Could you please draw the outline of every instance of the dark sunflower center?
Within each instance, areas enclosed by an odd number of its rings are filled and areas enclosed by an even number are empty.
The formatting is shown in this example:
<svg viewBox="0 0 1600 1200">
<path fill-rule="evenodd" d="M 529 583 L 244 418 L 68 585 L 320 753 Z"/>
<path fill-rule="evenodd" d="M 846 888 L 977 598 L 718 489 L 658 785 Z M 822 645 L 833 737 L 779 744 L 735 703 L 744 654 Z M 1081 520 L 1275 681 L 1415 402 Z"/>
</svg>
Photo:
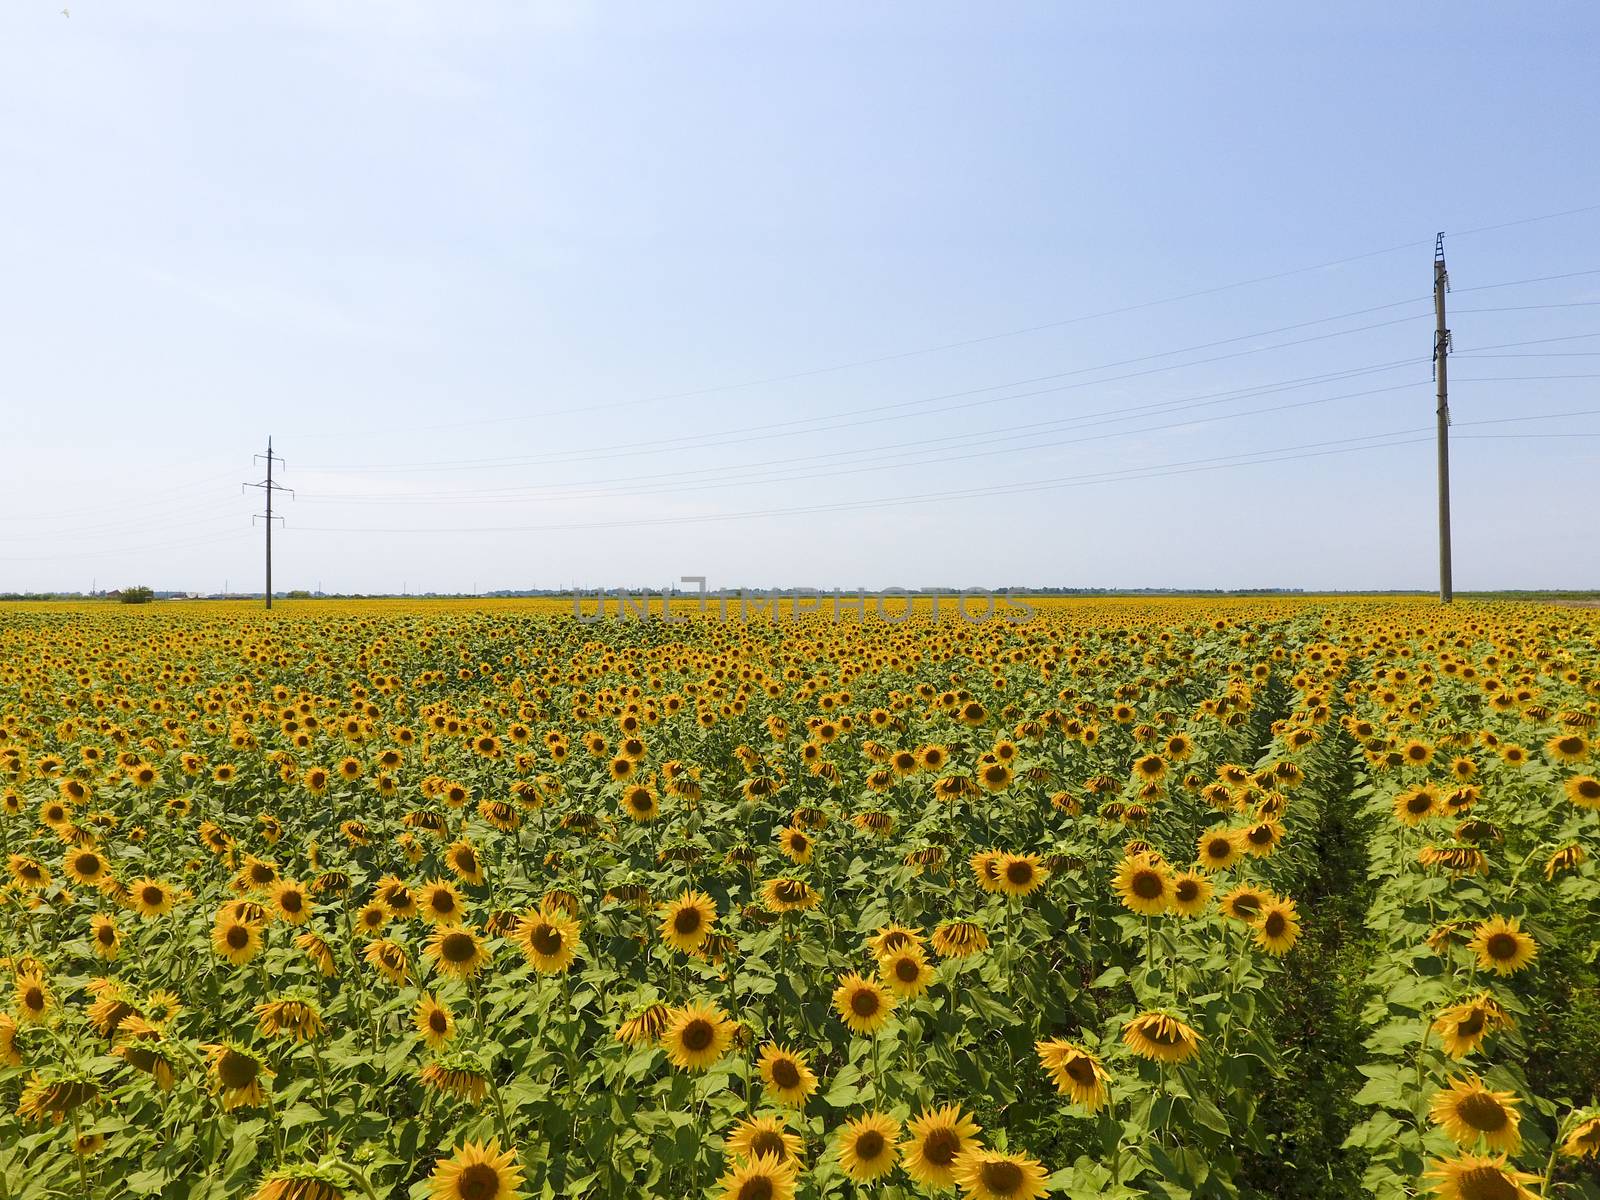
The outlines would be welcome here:
<svg viewBox="0 0 1600 1200">
<path fill-rule="evenodd" d="M 458 1177 L 456 1191 L 461 1200 L 492 1200 L 500 1194 L 501 1182 L 498 1172 L 490 1163 L 474 1163 L 463 1170 Z"/>
<path fill-rule="evenodd" d="M 43 989 L 35 985 L 31 985 L 24 990 L 22 997 L 23 1006 L 30 1011 L 42 1010 L 45 1006 L 45 999 Z"/>
<path fill-rule="evenodd" d="M 1232 850 L 1232 844 L 1229 840 L 1222 838 L 1211 839 L 1207 846 L 1207 856 L 1212 859 L 1219 860 L 1224 860 L 1228 858 Z"/>
<path fill-rule="evenodd" d="M 100 867 L 100 862 L 97 856 L 92 854 L 86 854 L 76 857 L 74 865 L 78 872 L 87 876 L 91 876 L 97 873 Z"/>
<path fill-rule="evenodd" d="M 870 1018 L 878 1013 L 880 1006 L 879 997 L 873 992 L 866 989 L 859 989 L 852 994 L 849 1000 L 849 1006 L 854 1014 L 863 1018 Z"/>
<path fill-rule="evenodd" d="M 284 911 L 292 914 L 300 912 L 303 908 L 304 902 L 303 897 L 296 891 L 286 891 L 279 896 L 279 902 Z"/>
<path fill-rule="evenodd" d="M 1482 1032 L 1485 1026 L 1485 1016 L 1481 1010 L 1473 1009 L 1457 1024 L 1457 1036 L 1474 1036 Z"/>
<path fill-rule="evenodd" d="M 682 1043 L 689 1051 L 698 1053 L 707 1049 L 713 1044 L 715 1033 L 712 1023 L 702 1018 L 695 1018 L 686 1024 L 681 1037 Z"/>
<path fill-rule="evenodd" d="M 438 1035 L 447 1032 L 449 1023 L 448 1016 L 442 1009 L 433 1009 L 428 1015 L 427 1019 L 430 1030 Z"/>
<path fill-rule="evenodd" d="M 446 961 L 457 964 L 468 962 L 476 955 L 476 944 L 471 935 L 464 932 L 454 932 L 446 935 L 441 942 L 441 954 Z"/>
<path fill-rule="evenodd" d="M 741 1185 L 736 1195 L 736 1200 L 773 1200 L 774 1194 L 773 1184 L 770 1178 L 764 1174 L 759 1174 L 745 1180 Z"/>
<path fill-rule="evenodd" d="M 1468 1168 L 1457 1177 L 1457 1191 L 1462 1200 L 1516 1200 L 1521 1190 L 1508 1179 L 1499 1167 L 1491 1165 Z"/>
<path fill-rule="evenodd" d="M 243 950 L 249 943 L 250 939 L 249 930 L 243 925 L 233 925 L 226 930 L 225 940 L 230 949 L 236 950 Z"/>
<path fill-rule="evenodd" d="M 938 1167 L 947 1167 L 951 1165 L 961 1147 L 961 1142 L 954 1130 L 947 1128 L 939 1128 L 928 1133 L 923 1142 L 922 1153 L 926 1160 Z"/>
<path fill-rule="evenodd" d="M 459 871 L 468 874 L 474 873 L 477 868 L 477 861 L 474 853 L 469 850 L 463 850 L 457 853 L 456 862 Z"/>
<path fill-rule="evenodd" d="M 687 936 L 696 932 L 702 927 L 702 916 L 699 910 L 693 907 L 685 907 L 676 913 L 673 920 L 673 926 L 676 933 Z"/>
<path fill-rule="evenodd" d="M 1023 1179 L 1022 1169 L 1017 1164 L 1007 1161 L 990 1161 L 983 1164 L 980 1169 L 979 1176 L 986 1190 L 996 1196 L 1005 1197 L 1015 1194 L 1021 1186 Z"/>
<path fill-rule="evenodd" d="M 1067 1060 L 1063 1065 L 1063 1069 L 1068 1076 L 1077 1083 L 1084 1086 L 1091 1086 L 1095 1083 L 1096 1077 L 1093 1064 L 1087 1057 L 1074 1057 Z"/>
<path fill-rule="evenodd" d="M 1197 898 L 1199 891 L 1199 885 L 1193 880 L 1180 880 L 1175 886 L 1174 894 L 1178 901 L 1186 903 L 1191 902 Z"/>
<path fill-rule="evenodd" d="M 797 1065 L 794 1061 L 787 1058 L 780 1058 L 773 1061 L 770 1068 L 772 1080 L 778 1088 L 786 1090 L 798 1087 L 801 1081 L 801 1076 Z"/>
<path fill-rule="evenodd" d="M 1286 930 L 1287 922 L 1283 914 L 1274 911 L 1266 917 L 1263 923 L 1263 929 L 1269 937 L 1276 938 L 1282 936 Z"/>
<path fill-rule="evenodd" d="M 96 932 L 96 937 L 101 944 L 109 946 L 114 944 L 117 938 L 117 934 L 115 928 L 109 925 L 103 925 Z"/>
<path fill-rule="evenodd" d="M 908 984 L 915 982 L 920 977 L 920 966 L 914 958 L 907 956 L 896 960 L 894 972 L 898 981 Z"/>
<path fill-rule="evenodd" d="M 876 1130 L 866 1130 L 858 1137 L 855 1144 L 855 1153 L 857 1158 L 869 1162 L 882 1156 L 887 1147 L 887 1142 L 882 1133 Z"/>
<path fill-rule="evenodd" d="M 781 1134 L 773 1130 L 763 1128 L 752 1137 L 750 1144 L 751 1157 L 770 1156 L 783 1160 L 787 1158 L 788 1149 Z"/>
<path fill-rule="evenodd" d="M 1032 864 L 1025 861 L 1012 861 L 1005 866 L 1005 874 L 1008 882 L 1016 886 L 1024 886 L 1033 881 L 1034 871 Z"/>
<path fill-rule="evenodd" d="M 1425 794 L 1414 794 L 1407 800 L 1406 807 L 1408 812 L 1413 815 L 1422 815 L 1428 812 L 1432 806 L 1432 798 Z"/>
<path fill-rule="evenodd" d="M 1233 907 L 1236 912 L 1245 915 L 1255 914 L 1261 906 L 1261 899 L 1255 895 L 1246 894 L 1234 898 Z"/>
<path fill-rule="evenodd" d="M 1164 888 L 1161 876 L 1155 872 L 1149 871 L 1140 871 L 1134 875 L 1130 885 L 1131 890 L 1139 899 L 1150 900 L 1160 897 L 1163 893 Z"/>
<path fill-rule="evenodd" d="M 1457 1112 L 1461 1119 L 1473 1128 L 1486 1133 L 1491 1133 L 1501 1129 L 1507 1124 L 1508 1114 L 1503 1105 L 1487 1092 L 1474 1092 L 1462 1098 L 1457 1105 Z"/>
<path fill-rule="evenodd" d="M 258 1072 L 258 1064 L 250 1057 L 230 1050 L 224 1053 L 218 1061 L 217 1067 L 218 1077 L 224 1086 L 230 1089 L 242 1089 L 251 1085 L 256 1079 Z"/>
<path fill-rule="evenodd" d="M 1516 956 L 1518 949 L 1518 940 L 1510 933 L 1501 932 L 1492 935 L 1486 940 L 1485 947 L 1490 957 L 1498 961 L 1510 960 Z"/>
<path fill-rule="evenodd" d="M 563 939 L 560 930 L 549 924 L 543 924 L 534 930 L 530 940 L 533 946 L 538 953 L 545 956 L 553 956 L 559 953 L 563 944 Z"/>
</svg>

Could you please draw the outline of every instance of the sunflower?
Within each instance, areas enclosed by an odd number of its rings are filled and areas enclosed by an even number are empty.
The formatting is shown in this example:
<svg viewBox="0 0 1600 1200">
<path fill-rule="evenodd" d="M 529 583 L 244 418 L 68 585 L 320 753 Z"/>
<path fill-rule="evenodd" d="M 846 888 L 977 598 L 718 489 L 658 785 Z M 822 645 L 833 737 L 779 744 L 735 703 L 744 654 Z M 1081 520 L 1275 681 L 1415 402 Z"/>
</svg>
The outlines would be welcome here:
<svg viewBox="0 0 1600 1200">
<path fill-rule="evenodd" d="M 375 939 L 366 946 L 364 956 L 368 964 L 384 978 L 397 986 L 405 986 L 408 981 L 410 972 L 405 950 L 400 944 L 388 939 Z"/>
<path fill-rule="evenodd" d="M 715 904 L 709 897 L 698 891 L 690 890 L 663 906 L 660 933 L 663 940 L 670 946 L 686 954 L 694 954 L 710 934 L 718 916 Z"/>
<path fill-rule="evenodd" d="M 489 1080 L 475 1061 L 458 1055 L 434 1060 L 425 1065 L 419 1073 L 420 1080 L 427 1086 L 441 1093 L 475 1104 L 481 1103 L 489 1090 Z"/>
<path fill-rule="evenodd" d="M 1476 954 L 1479 967 L 1501 976 L 1510 975 L 1524 968 L 1536 958 L 1539 949 L 1533 938 L 1521 931 L 1519 918 L 1496 917 L 1477 925 L 1468 947 Z"/>
<path fill-rule="evenodd" d="M 859 1118 L 847 1121 L 837 1140 L 836 1155 L 840 1166 L 848 1177 L 860 1183 L 871 1182 L 893 1170 L 899 1156 L 899 1139 L 903 1129 L 898 1121 L 880 1113 L 868 1113 Z"/>
<path fill-rule="evenodd" d="M 635 784 L 623 789 L 619 802 L 623 812 L 632 820 L 638 823 L 652 822 L 660 817 L 661 810 L 657 794 L 653 788 L 644 784 Z"/>
<path fill-rule="evenodd" d="M 26 891 L 40 891 L 48 888 L 52 878 L 50 870 L 35 860 L 18 854 L 11 854 L 8 861 L 8 868 L 19 889 Z"/>
<path fill-rule="evenodd" d="M 935 951 L 943 958 L 962 959 L 981 953 L 989 948 L 988 935 L 981 926 L 973 922 L 962 920 L 940 922 L 931 936 L 931 942 Z"/>
<path fill-rule="evenodd" d="M 764 1158 L 798 1167 L 803 1144 L 800 1138 L 786 1129 L 784 1118 L 777 1116 L 759 1116 L 742 1119 L 727 1135 L 725 1141 L 726 1152 L 735 1159 L 752 1160 Z"/>
<path fill-rule="evenodd" d="M 263 1105 L 268 1100 L 262 1082 L 272 1077 L 273 1073 L 256 1053 L 236 1042 L 206 1044 L 201 1047 L 210 1061 L 211 1090 L 220 1097 L 222 1107 L 226 1112 L 241 1107 Z"/>
<path fill-rule="evenodd" d="M 1469 1154 L 1451 1158 L 1435 1160 L 1424 1176 L 1432 1180 L 1429 1188 L 1439 1200 L 1538 1200 L 1537 1195 L 1525 1185 L 1538 1181 L 1539 1177 L 1519 1170 L 1509 1165 L 1505 1155 L 1481 1156 Z"/>
<path fill-rule="evenodd" d="M 1257 945 L 1268 954 L 1280 956 L 1288 952 L 1294 945 L 1299 933 L 1299 923 L 1295 902 L 1290 899 L 1273 899 L 1261 908 L 1255 923 L 1254 935 Z"/>
<path fill-rule="evenodd" d="M 273 1169 L 262 1181 L 249 1200 L 345 1200 L 346 1176 L 336 1168 L 313 1163 L 301 1163 Z"/>
<path fill-rule="evenodd" d="M 515 1150 L 501 1151 L 498 1140 L 492 1139 L 486 1144 L 464 1141 L 452 1156 L 437 1162 L 429 1178 L 429 1200 L 520 1200 L 522 1194 L 519 1189 L 523 1179 Z"/>
<path fill-rule="evenodd" d="M 654 1002 L 647 1005 L 623 1022 L 616 1032 L 617 1039 L 626 1044 L 635 1046 L 659 1042 L 672 1019 L 672 1010 L 664 1003 Z"/>
<path fill-rule="evenodd" d="M 1393 809 L 1396 819 L 1409 827 L 1416 827 L 1424 820 L 1437 814 L 1440 806 L 1439 792 L 1431 785 L 1424 785 L 1396 794 L 1393 803 Z"/>
<path fill-rule="evenodd" d="M 146 876 L 135 882 L 129 889 L 129 903 L 141 917 L 152 918 L 168 914 L 172 911 L 176 900 L 176 892 L 169 884 Z"/>
<path fill-rule="evenodd" d="M 455 1036 L 456 1024 L 452 1011 L 430 993 L 423 992 L 413 1015 L 413 1025 L 429 1050 L 439 1051 Z"/>
<path fill-rule="evenodd" d="M 661 1040 L 672 1064 L 682 1070 L 699 1071 L 707 1069 L 725 1054 L 733 1039 L 734 1025 L 715 1004 L 701 1002 L 689 1004 L 673 1010 Z"/>
<path fill-rule="evenodd" d="M 833 1003 L 835 1010 L 853 1032 L 865 1036 L 875 1033 L 886 1024 L 896 1003 L 895 997 L 876 982 L 864 978 L 858 973 L 852 972 L 843 978 L 833 993 Z"/>
<path fill-rule="evenodd" d="M 976 1147 L 980 1127 L 956 1105 L 947 1105 L 933 1110 L 924 1110 L 907 1124 L 907 1142 L 902 1146 L 904 1170 L 915 1182 L 927 1190 L 947 1188 L 956 1185 L 955 1163 L 968 1151 Z"/>
<path fill-rule="evenodd" d="M 896 951 L 911 947 L 921 948 L 921 929 L 906 927 L 892 923 L 878 929 L 866 942 L 867 947 L 877 958 L 882 958 Z"/>
<path fill-rule="evenodd" d="M 99 886 L 109 878 L 110 868 L 106 858 L 90 845 L 73 851 L 66 856 L 63 863 L 65 871 L 75 882 L 88 886 Z"/>
<path fill-rule="evenodd" d="M 333 952 L 324 939 L 316 933 L 308 931 L 295 936 L 295 945 L 305 953 L 323 976 L 331 976 L 337 973 L 337 966 Z"/>
<path fill-rule="evenodd" d="M 409 885 L 394 875 L 386 875 L 377 883 L 375 899 L 385 907 L 394 918 L 405 920 L 417 915 L 417 900 Z"/>
<path fill-rule="evenodd" d="M 16 1045 L 18 1026 L 8 1014 L 0 1011 L 0 1066 L 19 1067 L 22 1062 L 22 1056 Z"/>
<path fill-rule="evenodd" d="M 997 873 L 997 890 L 1008 896 L 1027 896 L 1044 883 L 1047 874 L 1042 867 L 1038 854 L 1018 855 L 1001 855 Z"/>
<path fill-rule="evenodd" d="M 806 1099 L 817 1087 L 817 1078 L 808 1066 L 806 1054 L 802 1051 L 785 1047 L 775 1043 L 768 1043 L 762 1047 L 757 1061 L 765 1086 L 766 1095 L 781 1106 L 803 1107 Z"/>
<path fill-rule="evenodd" d="M 58 1125 L 77 1108 L 96 1099 L 99 1093 L 98 1087 L 92 1078 L 76 1074 L 59 1074 L 43 1075 L 35 1071 L 22 1091 L 16 1112 L 19 1118 L 43 1122 L 47 1118 Z"/>
<path fill-rule="evenodd" d="M 1213 893 L 1212 883 L 1203 876 L 1193 871 L 1188 871 L 1175 876 L 1172 882 L 1172 897 L 1170 908 L 1181 917 L 1192 918 L 1203 913 Z"/>
<path fill-rule="evenodd" d="M 39 1025 L 46 1020 L 55 1002 L 54 995 L 45 977 L 31 971 L 17 973 L 14 983 L 15 1009 L 18 1020 L 25 1025 Z"/>
<path fill-rule="evenodd" d="M 513 936 L 525 958 L 540 974 L 555 974 L 565 972 L 573 965 L 579 947 L 577 922 L 556 910 L 550 909 L 537 909 L 528 911 L 517 923 Z"/>
<path fill-rule="evenodd" d="M 1570 843 L 1558 849 L 1547 859 L 1544 869 L 1547 880 L 1553 880 L 1557 874 L 1576 871 L 1581 864 L 1587 860 L 1587 853 L 1579 843 Z"/>
<path fill-rule="evenodd" d="M 224 915 L 215 925 L 212 937 L 212 945 L 215 952 L 234 966 L 241 966 L 251 961 L 264 945 L 260 927 L 255 923 Z"/>
<path fill-rule="evenodd" d="M 1581 808 L 1592 810 L 1600 810 L 1600 778 L 1588 775 L 1570 777 L 1564 784 L 1564 789 L 1570 802 Z"/>
<path fill-rule="evenodd" d="M 1104 1106 L 1110 1096 L 1107 1086 L 1110 1077 L 1099 1057 L 1081 1046 L 1061 1039 L 1048 1039 L 1037 1042 L 1035 1048 L 1041 1064 L 1049 1074 L 1061 1094 L 1070 1096 L 1091 1114 Z"/>
<path fill-rule="evenodd" d="M 446 851 L 444 857 L 446 866 L 464 883 L 475 886 L 483 883 L 485 878 L 480 857 L 476 848 L 471 842 L 463 840 L 453 843 Z"/>
<path fill-rule="evenodd" d="M 1555 761 L 1565 763 L 1580 761 L 1589 755 L 1590 745 L 1584 737 L 1575 733 L 1553 735 L 1545 744 L 1546 753 Z"/>
<path fill-rule="evenodd" d="M 1600 1115 L 1591 1115 L 1580 1121 L 1571 1130 L 1562 1144 L 1562 1153 L 1570 1157 L 1579 1158 L 1600 1158 Z"/>
<path fill-rule="evenodd" d="M 326 1028 L 318 1005 L 314 1000 L 301 996 L 287 996 L 257 1004 L 254 1009 L 259 1025 L 260 1033 L 264 1036 L 286 1035 L 299 1043 L 321 1037 Z"/>
<path fill-rule="evenodd" d="M 1268 820 L 1258 822 L 1241 830 L 1241 844 L 1246 854 L 1256 857 L 1268 857 L 1275 851 L 1284 834 L 1283 826 L 1275 820 Z"/>
<path fill-rule="evenodd" d="M 90 926 L 90 941 L 94 954 L 103 960 L 112 961 L 117 958 L 121 947 L 121 936 L 113 917 L 102 914 L 97 914 L 91 917 Z"/>
<path fill-rule="evenodd" d="M 783 1160 L 770 1155 L 758 1155 L 752 1158 L 735 1159 L 726 1173 L 718 1180 L 723 1200 L 795 1200 L 798 1163 L 792 1159 Z"/>
<path fill-rule="evenodd" d="M 365 936 L 372 937 L 382 931 L 391 918 L 389 910 L 379 901 L 372 901 L 362 907 L 356 915 L 355 924 L 358 930 Z"/>
<path fill-rule="evenodd" d="M 999 891 L 999 867 L 1004 856 L 1001 851 L 994 849 L 975 851 L 969 858 L 969 865 L 980 888 L 986 892 L 995 893 Z"/>
<path fill-rule="evenodd" d="M 1035 1200 L 1048 1194 L 1048 1173 L 1041 1164 L 1026 1155 L 1010 1154 L 975 1147 L 962 1155 L 955 1165 L 955 1175 L 965 1200 Z"/>
<path fill-rule="evenodd" d="M 905 999 L 914 998 L 924 993 L 935 978 L 935 971 L 927 961 L 925 954 L 920 945 L 910 944 L 879 959 L 879 979 L 898 998 Z"/>
<path fill-rule="evenodd" d="M 771 912 L 780 913 L 809 910 L 820 901 L 820 895 L 802 880 L 786 877 L 781 877 L 765 881 L 762 886 L 763 903 Z"/>
<path fill-rule="evenodd" d="M 1433 1022 L 1432 1030 L 1440 1035 L 1443 1047 L 1451 1057 L 1458 1060 L 1474 1052 L 1489 1034 L 1499 1029 L 1512 1026 L 1514 1022 L 1502 1005 L 1489 992 L 1482 992 L 1477 996 L 1446 1008 Z"/>
<path fill-rule="evenodd" d="M 483 944 L 475 928 L 463 925 L 439 925 L 425 946 L 422 954 L 432 962 L 439 974 L 466 981 L 476 975 L 492 961 L 492 955 Z"/>
<path fill-rule="evenodd" d="M 1220 907 L 1225 914 L 1232 919 L 1250 924 L 1255 922 L 1264 906 L 1274 898 L 1268 893 L 1247 885 L 1240 885 L 1223 896 L 1220 901 Z"/>
<path fill-rule="evenodd" d="M 452 925 L 460 923 L 465 913 L 465 907 L 455 885 L 447 881 L 435 880 L 423 885 L 418 896 L 420 914 L 425 921 L 437 925 Z"/>
<path fill-rule="evenodd" d="M 1430 1106 L 1430 1119 L 1462 1148 L 1473 1149 L 1481 1138 L 1490 1150 L 1514 1153 L 1521 1147 L 1519 1102 L 1513 1092 L 1498 1092 L 1487 1089 L 1476 1075 L 1470 1074 L 1463 1077 L 1453 1077 L 1447 1081 L 1448 1086 L 1435 1093 Z"/>
<path fill-rule="evenodd" d="M 1146 916 L 1158 915 L 1170 905 L 1172 896 L 1172 881 L 1159 857 L 1149 854 L 1140 854 L 1124 860 L 1118 872 L 1114 885 L 1123 905 L 1136 913 Z"/>
<path fill-rule="evenodd" d="M 1123 1042 L 1139 1056 L 1163 1063 L 1181 1063 L 1194 1055 L 1198 1050 L 1201 1037 L 1196 1031 L 1180 1020 L 1162 1012 L 1145 1012 L 1127 1023 L 1123 1032 Z"/>
<path fill-rule="evenodd" d="M 270 896 L 277 918 L 289 925 L 302 925 L 310 919 L 314 909 L 305 886 L 295 880 L 281 880 L 272 886 Z"/>
<path fill-rule="evenodd" d="M 801 829 L 793 827 L 785 827 L 778 832 L 777 839 L 781 853 L 796 864 L 805 864 L 811 860 L 815 847 L 815 843 L 808 833 Z"/>
</svg>

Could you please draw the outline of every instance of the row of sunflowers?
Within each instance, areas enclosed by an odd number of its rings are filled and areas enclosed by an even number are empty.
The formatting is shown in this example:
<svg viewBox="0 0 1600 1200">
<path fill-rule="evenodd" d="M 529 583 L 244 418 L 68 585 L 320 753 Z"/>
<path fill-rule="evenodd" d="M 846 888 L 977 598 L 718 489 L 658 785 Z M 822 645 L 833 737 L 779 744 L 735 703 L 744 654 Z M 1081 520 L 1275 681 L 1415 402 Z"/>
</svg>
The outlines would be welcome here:
<svg viewBox="0 0 1600 1200">
<path fill-rule="evenodd" d="M 145 612 L 38 606 L 0 612 L 0 980 L 0 1199 L 53 1195 L 273 1200 L 515 1200 L 532 1196 L 961 1197 L 1311 1195 L 1317 1171 L 1277 1115 L 1319 1041 L 1294 998 L 1330 925 L 1320 917 L 1331 829 L 1359 828 L 1371 899 L 1362 1122 L 1340 1132 L 1372 1191 L 1480 1200 L 1594 1187 L 1596 1066 L 1561 1043 L 1595 1009 L 1593 724 L 1597 624 L 1585 615 L 1509 606 L 1437 611 L 1413 602 L 1213 600 L 1043 603 L 1025 624 L 943 617 L 578 622 L 551 606 L 304 603 L 265 615 L 230 606 L 176 604 Z"/>
</svg>

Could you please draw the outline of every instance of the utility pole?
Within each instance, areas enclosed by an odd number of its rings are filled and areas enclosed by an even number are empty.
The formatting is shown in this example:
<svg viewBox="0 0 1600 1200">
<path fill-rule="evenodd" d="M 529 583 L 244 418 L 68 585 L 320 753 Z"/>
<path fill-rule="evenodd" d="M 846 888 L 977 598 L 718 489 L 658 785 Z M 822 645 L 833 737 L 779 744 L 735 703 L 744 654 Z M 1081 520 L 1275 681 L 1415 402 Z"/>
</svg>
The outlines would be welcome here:
<svg viewBox="0 0 1600 1200">
<path fill-rule="evenodd" d="M 272 524 L 274 520 L 283 521 L 282 517 L 273 517 L 273 492 L 286 491 L 292 496 L 294 491 L 272 481 L 274 463 L 286 466 L 284 460 L 273 453 L 271 437 L 269 436 L 266 455 L 254 455 L 255 460 L 266 460 L 266 480 L 253 484 L 244 484 L 240 486 L 262 488 L 265 494 L 265 514 L 253 514 L 252 521 L 264 516 L 265 530 L 265 609 L 271 610 L 273 598 L 272 575 Z"/>
<path fill-rule="evenodd" d="M 1434 295 L 1436 322 L 1433 357 L 1436 386 L 1437 470 L 1439 533 L 1440 602 L 1448 605 L 1453 599 L 1448 441 L 1449 419 L 1447 373 L 1447 359 L 1451 346 L 1451 335 L 1446 323 L 1446 294 L 1449 290 L 1449 280 L 1443 248 L 1443 231 L 1437 235 L 1434 262 Z"/>
</svg>

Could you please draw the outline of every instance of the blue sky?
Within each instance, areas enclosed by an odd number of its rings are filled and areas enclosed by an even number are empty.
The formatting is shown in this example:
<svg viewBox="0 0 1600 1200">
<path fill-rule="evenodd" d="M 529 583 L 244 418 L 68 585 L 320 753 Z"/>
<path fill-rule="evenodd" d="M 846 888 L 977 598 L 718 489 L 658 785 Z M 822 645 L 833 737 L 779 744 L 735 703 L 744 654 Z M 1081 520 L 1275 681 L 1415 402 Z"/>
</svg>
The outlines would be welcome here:
<svg viewBox="0 0 1600 1200">
<path fill-rule="evenodd" d="M 1451 277 L 1457 587 L 1600 586 L 1600 543 L 1583 533 L 1600 451 L 1600 415 L 1503 421 L 1600 409 L 1600 334 L 1600 210 L 1523 220 L 1600 204 L 1594 6 L 1161 4 L 608 5 L 294 0 L 250 8 L 189 2 L 18 1 L 0 8 L 0 144 L 11 183 L 0 196 L 1 589 L 260 586 L 260 535 L 239 485 L 269 433 L 290 467 L 274 583 L 334 591 L 628 584 L 706 574 L 714 584 L 1427 587 L 1435 581 L 1430 282 L 1433 232 L 1446 230 Z"/>
</svg>

